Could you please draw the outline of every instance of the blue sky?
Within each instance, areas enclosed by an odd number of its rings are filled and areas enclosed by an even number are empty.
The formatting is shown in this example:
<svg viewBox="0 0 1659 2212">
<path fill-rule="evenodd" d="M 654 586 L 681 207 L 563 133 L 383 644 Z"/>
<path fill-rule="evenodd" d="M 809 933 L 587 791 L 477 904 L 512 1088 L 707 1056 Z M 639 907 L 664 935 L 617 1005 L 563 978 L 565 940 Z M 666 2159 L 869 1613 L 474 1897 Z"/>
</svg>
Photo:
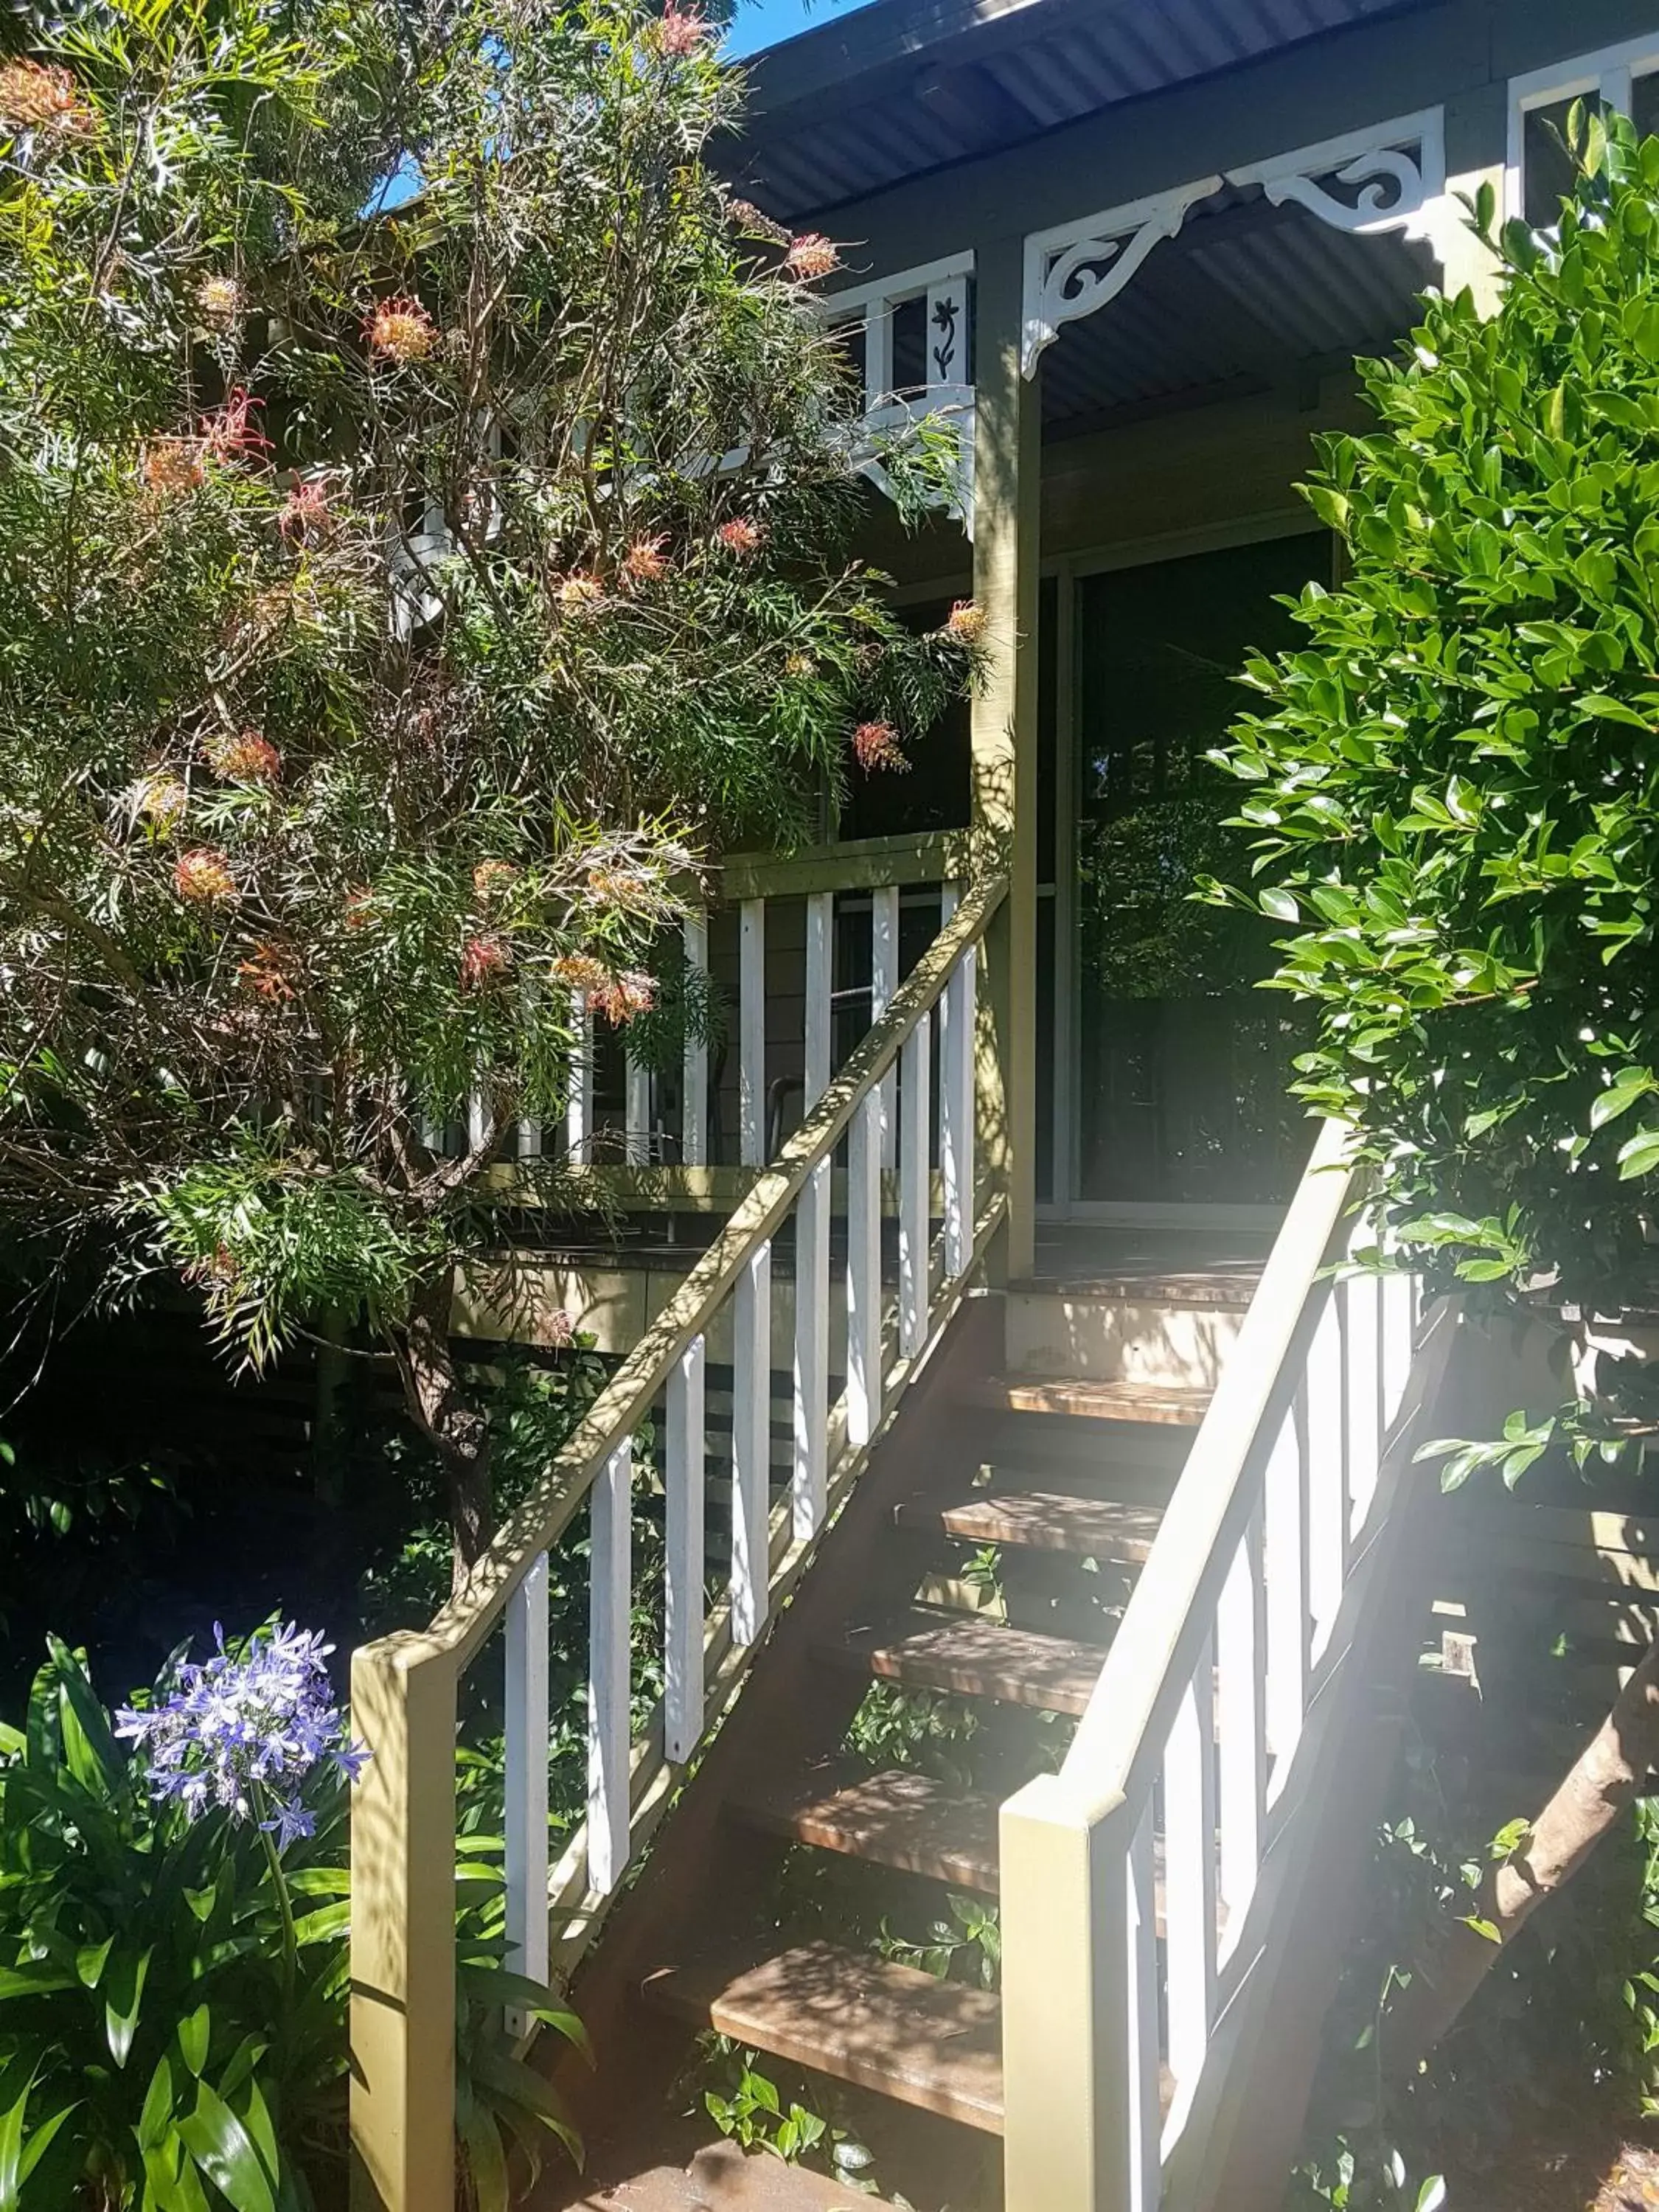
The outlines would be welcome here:
<svg viewBox="0 0 1659 2212">
<path fill-rule="evenodd" d="M 833 14 L 846 14 L 855 7 L 870 4 L 870 0 L 741 0 L 726 50 L 736 57 L 750 54 L 823 21 Z"/>
</svg>

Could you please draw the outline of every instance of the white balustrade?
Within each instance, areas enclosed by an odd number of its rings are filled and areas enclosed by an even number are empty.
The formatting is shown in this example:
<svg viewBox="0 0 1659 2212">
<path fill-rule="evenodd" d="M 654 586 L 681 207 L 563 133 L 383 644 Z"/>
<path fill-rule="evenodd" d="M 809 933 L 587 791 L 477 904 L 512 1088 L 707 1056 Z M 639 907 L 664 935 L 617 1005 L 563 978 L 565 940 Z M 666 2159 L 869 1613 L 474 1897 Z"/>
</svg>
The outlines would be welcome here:
<svg viewBox="0 0 1659 2212">
<path fill-rule="evenodd" d="M 1373 1625 L 1389 1601 L 1377 1531 L 1395 1511 L 1447 1358 L 1445 1329 L 1413 1365 L 1413 1285 L 1364 1270 L 1355 1259 L 1374 1239 L 1354 1224 L 1340 1129 L 1322 1135 L 1060 1772 L 1027 1785 L 1001 1811 L 1007 2212 L 1148 2212 L 1187 2196 L 1165 2191 L 1189 2137 L 1212 2151 L 1218 2113 L 1248 2129 L 1249 2114 L 1228 2106 L 1230 2074 L 1260 2028 L 1255 2007 L 1279 1946 L 1292 1942 L 1310 1838 L 1329 1807 L 1328 1764 L 1343 1738 L 1344 1697 L 1364 1695 L 1364 1667 L 1350 1667 L 1365 1605 Z M 1161 1966 L 1152 1929 L 1155 1823 L 1162 1818 L 1164 1939 Z"/>
<path fill-rule="evenodd" d="M 591 1886 L 599 1895 L 610 1896 L 622 1877 L 629 1857 L 631 1733 L 630 1686 L 632 1442 L 624 1437 L 610 1453 L 592 1490 L 590 1538 L 590 1673 L 588 1712 L 588 1871 Z"/>
<path fill-rule="evenodd" d="M 752 1250 L 738 1280 L 733 1300 L 732 1633 L 739 1646 L 757 1642 L 767 1620 L 769 1550 L 771 1243 L 762 1240 Z"/>
<path fill-rule="evenodd" d="M 507 1602 L 505 1642 L 505 1859 L 507 1965 L 514 1971 L 544 1982 L 549 1970 L 549 1886 L 550 1641 L 548 1558 L 539 1553 Z M 522 2033 L 524 2020 L 514 2021 L 511 2032 Z"/>
<path fill-rule="evenodd" d="M 739 926 L 739 1158 L 743 1165 L 759 1166 L 764 1162 L 767 1139 L 765 901 L 755 898 L 742 902 Z"/>
<path fill-rule="evenodd" d="M 700 1021 L 689 1025 L 684 1048 L 681 1141 L 681 1163 L 689 1167 L 701 1167 L 708 1164 L 708 1062 L 707 1037 Z M 689 972 L 706 979 L 708 967 L 708 918 L 699 914 L 688 916 L 684 926 L 684 958 Z M 694 986 L 700 1002 L 703 985 Z"/>
<path fill-rule="evenodd" d="M 811 1539 L 822 1524 L 826 1497 L 830 1263 L 831 1162 L 826 1158 L 809 1173 L 796 1212 L 793 1416 L 792 1530 L 797 1540 Z M 828 893 L 811 895 L 806 902 L 803 1113 L 810 1114 L 828 1088 L 830 1070 L 833 988 L 834 898 Z"/>
<path fill-rule="evenodd" d="M 691 1758 L 703 1728 L 704 1681 L 703 1669 L 705 1533 L 705 1339 L 698 1335 L 680 1356 L 668 1380 L 665 1449 L 665 1756 L 680 1765 Z"/>
</svg>

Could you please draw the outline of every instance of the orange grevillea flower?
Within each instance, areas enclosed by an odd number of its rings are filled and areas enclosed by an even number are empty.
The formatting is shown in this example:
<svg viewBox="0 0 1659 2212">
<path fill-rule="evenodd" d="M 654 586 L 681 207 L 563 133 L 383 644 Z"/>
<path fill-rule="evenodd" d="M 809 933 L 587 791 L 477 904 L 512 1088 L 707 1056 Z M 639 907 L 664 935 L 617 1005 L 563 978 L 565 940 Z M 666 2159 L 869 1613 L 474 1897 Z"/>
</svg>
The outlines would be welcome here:
<svg viewBox="0 0 1659 2212">
<path fill-rule="evenodd" d="M 429 356 L 437 343 L 438 331 L 430 315 L 416 300 L 401 295 L 378 303 L 364 322 L 364 337 L 372 350 L 400 365 L 420 361 Z"/>
<path fill-rule="evenodd" d="M 592 1007 L 617 1026 L 623 1025 L 651 1010 L 655 1004 L 657 986 L 653 977 L 640 971 L 623 971 L 592 994 Z"/>
<path fill-rule="evenodd" d="M 497 858 L 489 858 L 481 862 L 473 869 L 472 882 L 475 893 L 480 899 L 487 902 L 504 894 L 516 879 L 519 871 L 511 862 Z"/>
<path fill-rule="evenodd" d="M 170 437 L 153 441 L 144 447 L 140 466 L 146 489 L 161 496 L 181 495 L 200 487 L 205 478 L 198 441 L 190 439 Z"/>
<path fill-rule="evenodd" d="M 591 955 L 574 953 L 558 956 L 550 964 L 549 972 L 555 981 L 575 991 L 592 993 L 605 988 L 611 980 L 610 972 L 603 963 Z"/>
<path fill-rule="evenodd" d="M 194 848 L 179 856 L 173 871 L 174 887 L 180 897 L 193 902 L 211 903 L 234 897 L 238 887 L 227 855 L 216 848 Z"/>
<path fill-rule="evenodd" d="M 226 329 L 235 324 L 242 311 L 244 298 L 241 286 L 234 276 L 222 273 L 211 273 L 204 276 L 195 289 L 195 301 L 204 321 L 214 329 Z"/>
<path fill-rule="evenodd" d="M 945 627 L 950 635 L 962 643 L 971 645 L 980 642 L 985 635 L 988 618 L 984 609 L 972 600 L 955 602 Z"/>
<path fill-rule="evenodd" d="M 256 730 L 248 727 L 233 735 L 223 735 L 210 740 L 204 747 L 206 757 L 215 773 L 229 781 L 270 783 L 277 781 L 282 770 L 282 757 L 277 748 Z"/>
<path fill-rule="evenodd" d="M 624 575 L 634 583 L 646 583 L 661 580 L 668 573 L 669 564 L 663 550 L 668 542 L 665 535 L 637 538 L 628 549 L 622 564 Z"/>
<path fill-rule="evenodd" d="M 763 541 L 762 528 L 750 518 L 735 517 L 721 524 L 716 532 L 717 538 L 726 550 L 741 556 L 748 556 L 757 551 Z"/>
<path fill-rule="evenodd" d="M 90 137 L 97 128 L 95 114 L 80 94 L 68 70 L 57 65 L 44 65 L 23 58 L 0 64 L 0 124 L 15 131 L 30 131 L 60 139 Z"/>
</svg>

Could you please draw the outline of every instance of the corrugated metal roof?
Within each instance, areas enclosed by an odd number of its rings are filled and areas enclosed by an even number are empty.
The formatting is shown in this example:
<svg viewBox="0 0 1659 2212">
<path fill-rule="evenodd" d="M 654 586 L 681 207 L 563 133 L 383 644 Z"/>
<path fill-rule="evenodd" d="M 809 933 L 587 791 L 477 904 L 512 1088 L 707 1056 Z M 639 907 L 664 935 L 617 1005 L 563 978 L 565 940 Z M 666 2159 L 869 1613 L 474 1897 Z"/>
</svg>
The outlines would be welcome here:
<svg viewBox="0 0 1659 2212">
<path fill-rule="evenodd" d="M 1386 352 L 1417 322 L 1417 296 L 1435 276 L 1430 248 L 1394 234 L 1360 238 L 1334 229 L 1303 209 L 1270 210 L 1254 188 L 1249 192 L 1225 191 L 1192 213 L 1177 240 L 1158 246 L 1126 289 L 1096 314 L 1065 326 L 1042 361 L 1045 422 L 1063 434 L 1109 419 L 1117 410 L 1292 375 L 1304 368 L 1339 363 L 1354 356 Z"/>
<path fill-rule="evenodd" d="M 749 121 L 735 162 L 750 193 L 781 219 L 794 222 L 914 177 L 1008 147 L 1090 114 L 1242 65 L 1307 40 L 1432 3 L 1429 0 L 878 0 L 876 4 L 793 39 L 757 58 Z"/>
</svg>

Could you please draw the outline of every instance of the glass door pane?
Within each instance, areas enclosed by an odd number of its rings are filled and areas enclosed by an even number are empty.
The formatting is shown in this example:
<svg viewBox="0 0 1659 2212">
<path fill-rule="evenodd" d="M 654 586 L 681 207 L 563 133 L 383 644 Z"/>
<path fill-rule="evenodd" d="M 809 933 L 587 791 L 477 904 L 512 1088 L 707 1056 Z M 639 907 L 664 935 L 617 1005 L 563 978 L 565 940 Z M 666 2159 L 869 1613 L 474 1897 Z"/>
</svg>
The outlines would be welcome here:
<svg viewBox="0 0 1659 2212">
<path fill-rule="evenodd" d="M 1253 697 L 1237 680 L 1249 650 L 1291 646 L 1300 633 L 1279 599 L 1330 574 L 1330 538 L 1316 532 L 1081 579 L 1077 586 L 1079 795 L 1077 883 L 1079 1197 L 1088 1202 L 1274 1204 L 1290 1196 L 1310 1142 L 1301 1108 L 1285 1096 L 1306 1019 L 1285 996 L 1251 988 L 1271 968 L 1273 925 L 1189 902 L 1194 877 L 1237 868 L 1237 848 L 1219 823 L 1237 805 L 1241 788 L 1204 759 Z"/>
</svg>

